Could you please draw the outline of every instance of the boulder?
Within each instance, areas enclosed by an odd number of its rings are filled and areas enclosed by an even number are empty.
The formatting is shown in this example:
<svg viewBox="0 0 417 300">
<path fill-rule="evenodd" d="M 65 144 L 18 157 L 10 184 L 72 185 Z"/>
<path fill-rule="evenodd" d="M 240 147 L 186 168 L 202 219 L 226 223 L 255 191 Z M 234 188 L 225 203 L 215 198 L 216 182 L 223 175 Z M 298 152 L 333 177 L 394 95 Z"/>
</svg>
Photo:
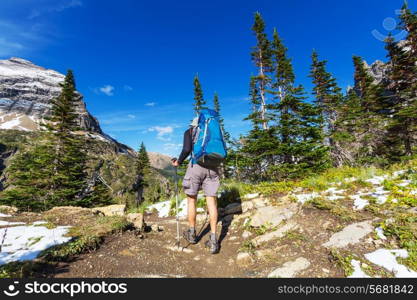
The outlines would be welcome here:
<svg viewBox="0 0 417 300">
<path fill-rule="evenodd" d="M 117 204 L 116 205 L 112 205 L 101 207 L 99 207 L 93 208 L 94 213 L 95 212 L 100 212 L 105 216 L 123 216 L 125 215 L 126 205 L 124 204 Z"/>
<path fill-rule="evenodd" d="M 283 221 L 289 219 L 298 211 L 298 206 L 295 202 L 285 206 L 278 207 L 272 206 L 267 206 L 258 208 L 252 218 L 250 225 L 254 227 L 259 227 L 263 225 L 268 225 L 273 227 L 279 225 Z"/>
<path fill-rule="evenodd" d="M 143 214 L 141 213 L 130 213 L 126 215 L 126 217 L 128 221 L 133 223 L 134 227 L 138 230 L 142 231 L 145 226 Z"/>
<path fill-rule="evenodd" d="M 284 263 L 282 267 L 278 268 L 271 272 L 268 276 L 268 278 L 291 278 L 295 277 L 298 273 L 306 269 L 310 266 L 310 262 L 306 259 L 302 257 L 300 257 L 295 260 Z"/>
<path fill-rule="evenodd" d="M 80 216 L 83 215 L 94 215 L 95 213 L 92 209 L 75 206 L 57 206 L 59 207 L 54 207 L 44 213 L 46 215 L 58 215 L 56 216 L 63 215 L 67 216 L 72 215 Z"/>
<path fill-rule="evenodd" d="M 255 198 L 255 199 L 244 201 L 241 204 L 241 211 L 244 213 L 248 212 L 250 210 L 258 208 L 267 206 L 269 205 L 269 201 L 267 199 L 263 198 Z"/>
<path fill-rule="evenodd" d="M 249 231 L 246 231 L 246 229 L 242 234 L 242 238 L 246 239 L 248 238 L 253 234 Z"/>
<path fill-rule="evenodd" d="M 255 256 L 260 259 L 266 259 L 273 256 L 273 255 L 277 252 L 272 249 L 263 249 L 259 250 L 256 250 L 255 252 Z"/>
<path fill-rule="evenodd" d="M 271 240 L 280 238 L 284 236 L 285 236 L 286 232 L 299 228 L 297 224 L 293 222 L 288 222 L 274 231 L 258 236 L 252 240 L 253 245 L 256 247 L 267 242 Z"/>
<path fill-rule="evenodd" d="M 342 248 L 351 245 L 359 243 L 361 239 L 370 233 L 374 231 L 374 227 L 372 225 L 372 220 L 365 221 L 351 224 L 345 227 L 343 230 L 333 234 L 327 242 L 323 244 L 324 247 L 331 248 Z"/>
<path fill-rule="evenodd" d="M 236 258 L 236 263 L 241 266 L 245 266 L 250 265 L 254 261 L 250 253 L 246 252 L 239 252 Z"/>
<path fill-rule="evenodd" d="M 151 227 L 150 225 L 152 231 L 159 232 L 164 230 L 164 227 L 159 225 L 156 223 L 152 224 L 151 223 Z"/>
<path fill-rule="evenodd" d="M 15 215 L 18 211 L 18 209 L 16 207 L 4 205 L 0 205 L 0 213 L 9 214 L 13 215 L 14 213 Z"/>
</svg>

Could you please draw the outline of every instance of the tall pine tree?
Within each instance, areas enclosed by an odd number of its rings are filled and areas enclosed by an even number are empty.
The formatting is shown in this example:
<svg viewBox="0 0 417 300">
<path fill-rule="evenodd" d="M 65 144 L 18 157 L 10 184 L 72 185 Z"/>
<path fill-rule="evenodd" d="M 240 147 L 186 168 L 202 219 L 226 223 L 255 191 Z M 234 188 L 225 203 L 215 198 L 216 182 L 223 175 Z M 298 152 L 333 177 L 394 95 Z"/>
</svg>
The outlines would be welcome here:
<svg viewBox="0 0 417 300">
<path fill-rule="evenodd" d="M 75 205 L 88 206 L 93 204 L 87 198 L 79 198 L 86 183 L 86 166 L 87 156 L 84 148 L 85 144 L 85 140 L 82 136 L 75 133 L 79 128 L 77 121 L 78 117 L 76 110 L 80 100 L 76 92 L 75 80 L 72 72 L 70 69 L 66 75 L 64 81 L 61 85 L 63 90 L 58 97 L 52 101 L 51 116 L 48 123 L 45 125 L 49 132 L 54 149 L 54 174 L 52 179 L 54 186 L 54 199 L 55 205 Z"/>
<path fill-rule="evenodd" d="M 203 95 L 203 91 L 201 85 L 198 75 L 197 74 L 194 78 L 194 101 L 195 99 L 194 105 L 194 109 L 197 114 L 199 113 L 201 109 L 205 108 L 206 102 L 204 99 Z"/>
<path fill-rule="evenodd" d="M 134 186 L 134 189 L 136 193 L 136 206 L 139 206 L 144 200 L 143 195 L 145 187 L 147 187 L 148 183 L 147 176 L 149 174 L 150 166 L 150 161 L 144 143 L 142 142 L 139 149 L 137 154 L 136 165 L 136 178 Z"/>
<path fill-rule="evenodd" d="M 272 44 L 272 52 L 274 76 L 272 85 L 273 89 L 272 92 L 276 101 L 270 106 L 273 114 L 277 121 L 273 127 L 274 133 L 277 137 L 279 141 L 274 156 L 278 161 L 274 166 L 272 170 L 273 176 L 278 179 L 282 178 L 295 177 L 315 172 L 319 172 L 328 167 L 328 149 L 323 142 L 324 137 L 322 128 L 323 120 L 318 106 L 306 102 L 305 92 L 303 87 L 295 84 L 295 77 L 291 61 L 287 55 L 287 49 L 283 44 L 276 30 L 274 30 Z"/>
<path fill-rule="evenodd" d="M 383 89 L 381 85 L 374 82 L 375 80 L 369 73 L 368 68 L 362 58 L 357 56 L 353 56 L 355 89 L 354 89 L 360 101 L 360 110 L 354 131 L 357 146 L 351 148 L 356 150 L 355 161 L 361 165 L 371 165 L 381 158 L 380 153 L 380 148 L 383 142 L 384 130 L 384 119 L 385 117 L 383 113 L 384 102 Z"/>
<path fill-rule="evenodd" d="M 224 125 L 224 119 L 221 115 L 221 109 L 219 99 L 217 92 L 214 95 L 213 101 L 214 109 L 219 113 L 220 117 L 220 124 L 224 137 L 226 143 L 229 144 L 230 142 L 230 134 L 225 130 Z"/>
<path fill-rule="evenodd" d="M 326 70 L 327 61 L 323 60 L 319 60 L 318 53 L 313 50 L 312 57 L 312 63 L 310 73 L 314 87 L 313 88 L 313 94 L 315 97 L 314 103 L 318 108 L 323 117 L 324 125 L 324 134 L 326 138 L 326 143 L 330 148 L 333 163 L 337 166 L 341 165 L 343 162 L 343 154 L 341 154 L 342 150 L 340 146 L 335 139 L 336 128 L 335 124 L 338 116 L 337 111 L 343 100 L 343 95 L 341 89 L 337 84 L 336 79 Z"/>
<path fill-rule="evenodd" d="M 261 112 L 258 108 L 261 102 L 260 93 L 256 77 L 252 76 L 250 81 L 249 94 L 252 107 L 252 113 L 244 120 L 250 120 L 252 124 L 252 128 L 247 136 L 246 136 L 240 140 L 240 146 L 237 153 L 230 159 L 234 159 L 234 169 L 239 173 L 239 177 L 247 178 L 253 181 L 268 180 L 268 169 L 273 163 L 273 150 L 277 147 L 272 128 L 262 129 L 264 119 L 261 118 Z"/>
<path fill-rule="evenodd" d="M 389 73 L 389 80 L 386 89 L 391 92 L 389 99 L 391 106 L 391 117 L 388 124 L 387 147 L 390 151 L 389 155 L 391 160 L 397 160 L 403 155 L 410 156 L 415 152 L 417 128 L 417 35 L 417 13 L 412 13 L 407 4 L 404 4 L 400 18 L 401 21 L 399 27 L 407 32 L 405 40 L 399 43 L 395 42 L 392 36 L 389 36 L 386 42 L 386 48 L 388 52 L 389 62 L 391 67 Z"/>
<path fill-rule="evenodd" d="M 259 111 L 259 116 L 261 123 L 262 129 L 266 130 L 268 128 L 267 105 L 267 93 L 269 86 L 270 82 L 270 78 L 269 74 L 271 71 L 272 64 L 271 57 L 270 41 L 269 41 L 265 32 L 265 24 L 260 13 L 258 11 L 255 15 L 255 20 L 252 29 L 256 38 L 257 43 L 253 50 L 251 54 L 252 60 L 258 70 L 258 74 L 255 76 L 253 76 L 253 84 L 256 85 L 259 92 L 259 104 L 255 107 L 253 107 Z"/>
</svg>

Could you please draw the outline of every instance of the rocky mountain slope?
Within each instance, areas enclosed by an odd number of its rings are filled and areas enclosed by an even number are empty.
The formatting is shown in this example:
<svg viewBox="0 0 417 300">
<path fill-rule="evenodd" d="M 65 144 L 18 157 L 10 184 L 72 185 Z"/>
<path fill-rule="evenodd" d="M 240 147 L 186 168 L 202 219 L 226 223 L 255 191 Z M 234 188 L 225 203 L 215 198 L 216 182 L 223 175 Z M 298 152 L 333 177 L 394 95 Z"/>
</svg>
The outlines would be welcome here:
<svg viewBox="0 0 417 300">
<path fill-rule="evenodd" d="M 59 95 L 61 89 L 59 84 L 63 81 L 64 75 L 52 70 L 46 69 L 36 65 L 29 61 L 19 58 L 11 58 L 7 60 L 0 60 L 0 129 L 14 129 L 31 131 L 39 129 L 39 124 L 45 117 L 49 115 L 51 106 L 49 101 Z M 78 121 L 81 128 L 87 131 L 102 134 L 100 126 L 97 120 L 87 110 L 82 95 L 78 93 L 79 103 L 77 110 L 79 117 Z"/>
<path fill-rule="evenodd" d="M 160 153 L 154 152 L 148 152 L 149 159 L 152 166 L 155 168 L 163 170 L 172 171 L 173 169 L 172 165 L 171 164 L 171 157 L 168 156 Z"/>
</svg>

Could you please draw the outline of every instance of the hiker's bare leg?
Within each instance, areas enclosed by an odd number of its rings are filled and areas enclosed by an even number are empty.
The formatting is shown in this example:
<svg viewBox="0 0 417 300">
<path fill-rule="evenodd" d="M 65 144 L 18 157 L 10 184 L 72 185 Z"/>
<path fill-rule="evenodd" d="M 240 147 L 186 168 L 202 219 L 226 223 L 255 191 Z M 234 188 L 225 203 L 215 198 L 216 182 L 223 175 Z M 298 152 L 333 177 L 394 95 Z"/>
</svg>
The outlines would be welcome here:
<svg viewBox="0 0 417 300">
<path fill-rule="evenodd" d="M 206 198 L 208 211 L 209 212 L 210 220 L 211 233 L 216 233 L 217 225 L 218 214 L 217 207 L 217 197 L 211 197 L 207 196 Z"/>
<path fill-rule="evenodd" d="M 193 196 L 187 195 L 188 203 L 188 217 L 189 227 L 191 228 L 195 228 L 196 222 L 196 206 L 197 196 Z"/>
</svg>

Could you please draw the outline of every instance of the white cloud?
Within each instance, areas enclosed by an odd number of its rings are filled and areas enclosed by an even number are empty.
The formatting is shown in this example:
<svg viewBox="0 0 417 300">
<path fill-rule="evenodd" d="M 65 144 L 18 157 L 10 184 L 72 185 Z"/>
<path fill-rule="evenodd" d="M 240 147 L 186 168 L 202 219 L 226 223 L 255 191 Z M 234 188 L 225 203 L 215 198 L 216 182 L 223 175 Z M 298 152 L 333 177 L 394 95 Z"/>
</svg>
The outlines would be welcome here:
<svg viewBox="0 0 417 300">
<path fill-rule="evenodd" d="M 144 105 L 146 106 L 153 107 L 157 104 L 154 102 L 149 102 Z"/>
<path fill-rule="evenodd" d="M 62 1 L 56 1 L 59 3 L 47 6 L 33 9 L 29 15 L 28 17 L 29 19 L 33 19 L 38 17 L 46 13 L 58 13 L 63 11 L 69 8 L 81 7 L 83 4 L 81 0 L 66 0 Z"/>
<path fill-rule="evenodd" d="M 134 89 L 132 87 L 128 85 L 124 85 L 123 89 L 126 91 L 131 91 Z"/>
<path fill-rule="evenodd" d="M 114 94 L 114 87 L 110 85 L 105 85 L 105 86 L 98 88 L 93 89 L 93 90 L 96 94 L 100 94 L 100 93 L 104 94 L 108 96 L 113 96 Z"/>
<path fill-rule="evenodd" d="M 136 117 L 136 116 L 132 114 L 128 114 L 127 117 L 130 119 L 135 119 Z"/>
<path fill-rule="evenodd" d="M 156 126 L 149 128 L 148 131 L 153 132 L 157 132 L 157 139 L 164 141 L 169 141 L 171 140 L 171 136 L 174 130 L 172 126 L 160 127 L 162 126 Z"/>
</svg>

